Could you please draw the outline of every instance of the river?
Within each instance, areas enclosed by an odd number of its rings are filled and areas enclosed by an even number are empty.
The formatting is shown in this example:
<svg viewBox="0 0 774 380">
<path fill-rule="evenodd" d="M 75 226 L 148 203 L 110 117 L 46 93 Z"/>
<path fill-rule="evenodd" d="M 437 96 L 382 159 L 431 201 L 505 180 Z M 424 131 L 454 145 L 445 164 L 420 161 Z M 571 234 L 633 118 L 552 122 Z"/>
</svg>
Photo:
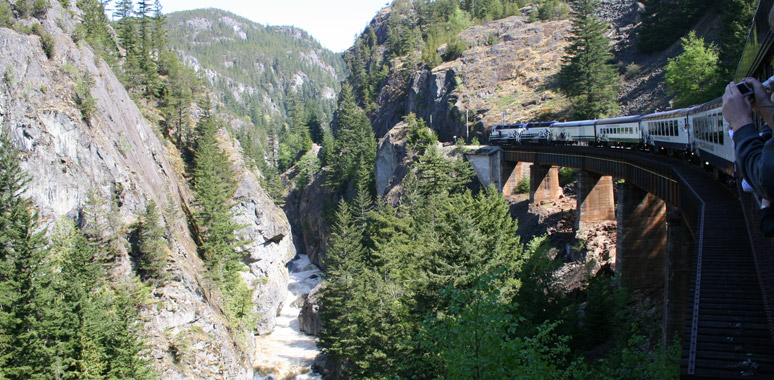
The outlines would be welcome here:
<svg viewBox="0 0 774 380">
<path fill-rule="evenodd" d="M 256 373 L 255 380 L 298 380 L 323 379 L 320 375 L 311 371 L 311 366 L 315 357 L 319 352 L 316 343 L 316 337 L 307 335 L 300 330 L 299 314 L 304 301 L 303 295 L 308 293 L 322 280 L 322 273 L 315 265 L 311 263 L 307 255 L 298 255 L 288 264 L 289 276 L 288 290 L 283 308 L 277 318 L 274 330 L 269 334 L 256 338 L 256 352 L 254 366 Z"/>
</svg>

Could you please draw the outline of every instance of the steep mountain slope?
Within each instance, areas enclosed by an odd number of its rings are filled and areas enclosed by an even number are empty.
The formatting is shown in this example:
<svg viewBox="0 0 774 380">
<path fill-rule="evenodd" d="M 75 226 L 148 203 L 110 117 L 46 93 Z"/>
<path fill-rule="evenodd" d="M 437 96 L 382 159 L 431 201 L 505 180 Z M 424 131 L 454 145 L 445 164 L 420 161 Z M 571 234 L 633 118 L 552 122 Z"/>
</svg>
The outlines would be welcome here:
<svg viewBox="0 0 774 380">
<path fill-rule="evenodd" d="M 193 207 L 191 192 L 183 175 L 184 165 L 172 144 L 160 138 L 159 133 L 145 118 L 107 64 L 84 43 L 76 43 L 71 37 L 81 16 L 79 8 L 62 9 L 60 2 L 51 2 L 51 8 L 40 19 L 43 30 L 53 36 L 54 52 L 50 59 L 43 50 L 40 37 L 0 27 L 0 66 L 4 79 L 0 87 L 0 125 L 15 147 L 22 152 L 22 167 L 30 176 L 27 194 L 39 210 L 45 226 L 64 218 L 82 222 L 84 206 L 89 190 L 107 202 L 115 202 L 117 217 L 124 235 L 151 200 L 162 210 L 169 258 L 164 269 L 170 279 L 152 289 L 141 311 L 153 365 L 162 379 L 253 379 L 254 331 L 269 331 L 282 301 L 279 293 L 287 287 L 286 262 L 295 254 L 287 220 L 260 187 L 256 178 L 236 157 L 242 155 L 237 145 L 224 135 L 222 146 L 232 153 L 239 186 L 233 211 L 243 226 L 242 235 L 251 242 L 244 247 L 243 262 L 251 268 L 242 277 L 253 292 L 254 308 L 262 316 L 253 328 L 242 330 L 233 327 L 223 313 L 222 296 L 210 278 L 198 254 L 194 231 L 185 216 Z M 121 247 L 111 267 L 111 275 L 117 280 L 136 276 L 127 247 Z M 75 101 L 79 81 L 87 75 L 94 83 L 87 88 L 95 108 L 86 122 Z M 38 20 L 21 19 L 17 25 L 30 25 Z"/>
<path fill-rule="evenodd" d="M 336 98 L 344 72 L 344 65 L 341 56 L 324 48 L 303 30 L 289 26 L 264 26 L 222 10 L 212 9 L 191 10 L 169 14 L 167 25 L 171 47 L 178 52 L 188 64 L 204 74 L 228 106 L 242 115 L 254 115 L 256 110 L 271 118 L 283 120 L 292 109 L 294 100 L 318 102 L 328 121 L 335 107 Z"/>
</svg>

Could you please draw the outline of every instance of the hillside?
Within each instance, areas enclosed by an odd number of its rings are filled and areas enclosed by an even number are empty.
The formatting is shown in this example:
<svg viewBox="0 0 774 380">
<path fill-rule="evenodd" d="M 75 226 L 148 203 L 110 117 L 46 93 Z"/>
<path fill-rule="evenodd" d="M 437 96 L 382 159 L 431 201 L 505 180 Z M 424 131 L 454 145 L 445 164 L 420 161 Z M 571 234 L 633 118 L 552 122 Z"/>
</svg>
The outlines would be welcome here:
<svg viewBox="0 0 774 380">
<path fill-rule="evenodd" d="M 264 26 L 225 11 L 213 8 L 169 13 L 167 20 L 167 30 L 171 48 L 179 53 L 187 64 L 204 75 L 226 106 L 239 115 L 249 115 L 258 123 L 256 111 L 271 119 L 284 120 L 293 109 L 295 100 L 318 102 L 325 120 L 330 120 L 336 103 L 336 95 L 340 88 L 340 83 L 344 76 L 344 65 L 340 55 L 325 49 L 306 32 L 298 28 L 287 26 Z"/>
</svg>

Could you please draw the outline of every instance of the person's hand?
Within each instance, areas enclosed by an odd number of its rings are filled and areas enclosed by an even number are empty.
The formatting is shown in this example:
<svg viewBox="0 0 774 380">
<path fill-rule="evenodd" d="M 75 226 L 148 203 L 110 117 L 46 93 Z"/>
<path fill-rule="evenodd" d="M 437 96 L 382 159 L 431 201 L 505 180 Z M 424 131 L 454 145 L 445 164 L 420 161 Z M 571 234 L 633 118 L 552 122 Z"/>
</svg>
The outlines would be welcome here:
<svg viewBox="0 0 774 380">
<path fill-rule="evenodd" d="M 729 123 L 729 127 L 735 131 L 744 125 L 752 123 L 752 107 L 750 103 L 740 92 L 737 88 L 735 82 L 730 82 L 726 87 L 723 97 L 723 104 L 722 111 L 724 119 Z"/>
</svg>

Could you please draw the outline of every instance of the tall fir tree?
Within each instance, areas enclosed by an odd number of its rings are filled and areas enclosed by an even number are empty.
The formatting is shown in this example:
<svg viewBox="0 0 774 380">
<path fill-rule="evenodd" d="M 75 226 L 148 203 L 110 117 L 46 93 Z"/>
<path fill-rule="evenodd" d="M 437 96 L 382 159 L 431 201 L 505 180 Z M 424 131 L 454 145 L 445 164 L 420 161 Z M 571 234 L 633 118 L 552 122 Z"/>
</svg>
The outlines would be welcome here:
<svg viewBox="0 0 774 380">
<path fill-rule="evenodd" d="M 372 168 L 376 154 L 376 141 L 369 121 L 365 113 L 357 104 L 350 85 L 344 84 L 341 90 L 338 109 L 336 113 L 336 150 L 334 168 L 331 179 L 333 183 L 343 187 L 354 186 L 356 178 L 362 167 Z"/>
<path fill-rule="evenodd" d="M 572 9 L 572 27 L 568 45 L 565 49 L 565 54 L 562 59 L 562 65 L 559 75 L 559 82 L 561 91 L 571 98 L 576 118 L 583 119 L 593 119 L 609 116 L 614 116 L 620 109 L 617 103 L 617 94 L 619 86 L 619 78 L 614 66 L 610 62 L 613 58 L 611 53 L 609 39 L 604 35 L 608 26 L 597 17 L 598 0 L 572 0 L 570 4 Z"/>
<path fill-rule="evenodd" d="M 26 189 L 27 177 L 19 165 L 19 155 L 4 134 L 0 136 L 0 378 L 13 379 L 41 379 L 39 375 L 46 365 L 44 352 L 46 344 L 37 321 L 39 315 L 38 304 L 42 290 L 40 281 L 46 264 L 45 255 L 42 249 L 42 233 L 38 231 L 38 219 L 30 201 L 22 195 Z"/>
</svg>

